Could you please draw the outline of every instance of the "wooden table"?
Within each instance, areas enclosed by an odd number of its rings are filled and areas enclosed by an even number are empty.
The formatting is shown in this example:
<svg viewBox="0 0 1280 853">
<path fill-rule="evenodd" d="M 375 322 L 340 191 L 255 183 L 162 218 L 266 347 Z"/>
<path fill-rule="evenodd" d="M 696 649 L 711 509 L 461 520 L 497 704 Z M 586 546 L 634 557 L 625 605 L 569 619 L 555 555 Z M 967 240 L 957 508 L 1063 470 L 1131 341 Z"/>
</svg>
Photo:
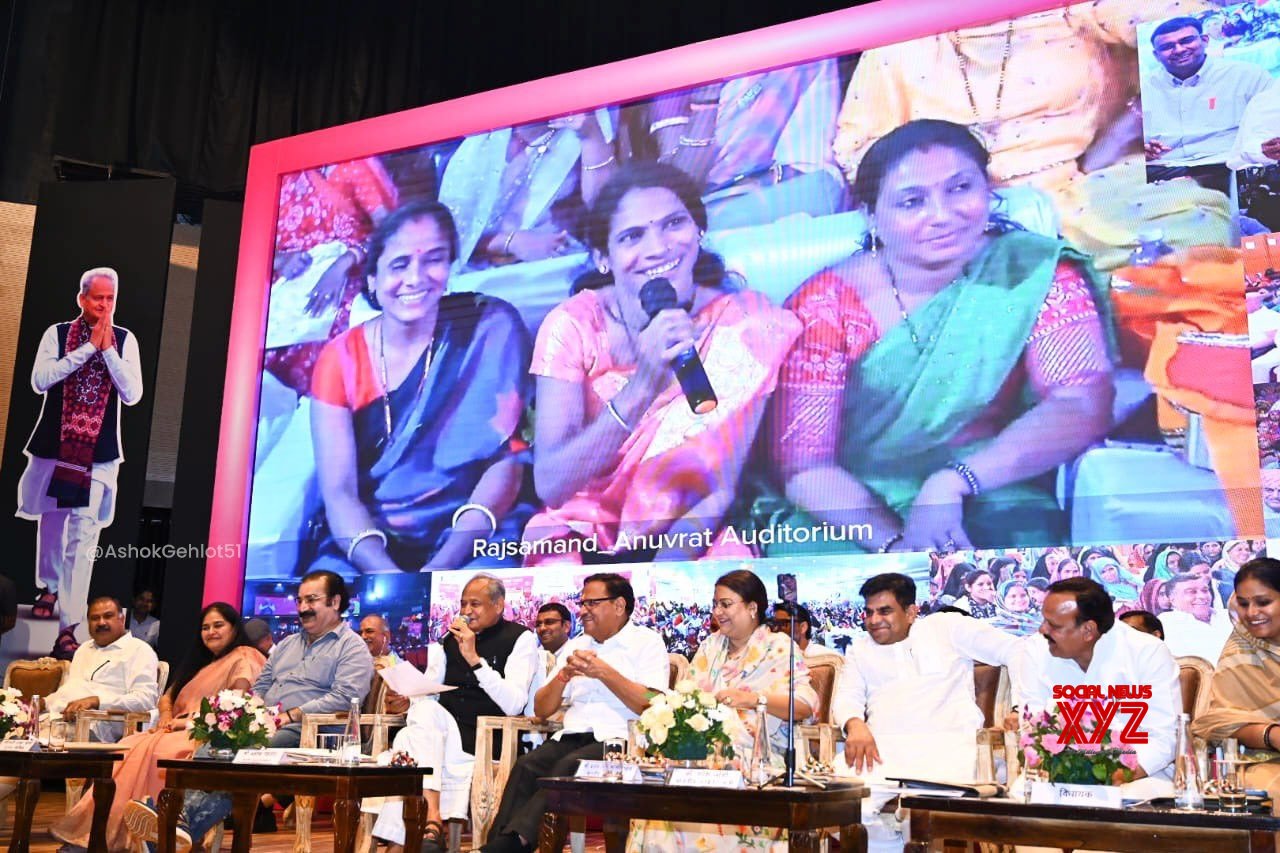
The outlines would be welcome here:
<svg viewBox="0 0 1280 853">
<path fill-rule="evenodd" d="M 40 779 L 86 778 L 92 780 L 94 805 L 88 849 L 92 853 L 107 852 L 106 827 L 109 810 L 115 791 L 113 772 L 116 763 L 123 759 L 122 751 L 88 750 L 71 750 L 59 752 L 0 752 L 0 776 L 19 776 L 13 833 L 8 850 L 26 852 L 29 848 L 32 819 L 40 793 Z"/>
<path fill-rule="evenodd" d="M 906 852 L 923 853 L 932 849 L 966 850 L 969 842 L 980 841 L 1013 845 L 1021 844 L 1062 848 L 1116 851 L 1120 853 L 1150 853 L 1154 851 L 1195 851 L 1199 853 L 1220 853 L 1274 850 L 1275 833 L 1280 832 L 1280 817 L 1256 814 L 1221 814 L 1210 812 L 1182 812 L 1150 806 L 1111 809 L 1074 806 L 1029 804 L 1013 801 L 904 796 L 900 805 L 910 811 L 910 831 Z"/>
<path fill-rule="evenodd" d="M 724 789 L 607 782 L 561 777 L 539 779 L 539 785 L 548 799 L 539 841 L 540 853 L 559 853 L 564 845 L 570 816 L 599 816 L 603 818 L 606 848 L 611 853 L 625 849 L 630 819 L 645 819 L 787 828 L 791 851 L 818 851 L 820 828 L 838 827 L 842 850 L 866 853 L 868 836 L 861 822 L 861 801 L 869 792 L 861 783 L 833 782 L 825 789 L 808 788 Z"/>
<path fill-rule="evenodd" d="M 179 760 L 166 759 L 157 762 L 165 775 L 165 784 L 158 803 L 159 825 L 159 853 L 173 853 L 176 827 L 186 790 L 230 793 L 233 803 L 232 818 L 235 835 L 232 849 L 238 853 L 250 851 L 253 818 L 261 795 L 270 792 L 286 792 L 297 795 L 330 796 L 334 797 L 335 853 L 354 852 L 361 799 L 367 797 L 404 797 L 405 850 L 417 851 L 421 845 L 427 808 L 422 793 L 422 777 L 432 772 L 430 768 L 302 764 L 272 766 L 244 765 L 205 759 Z"/>
</svg>

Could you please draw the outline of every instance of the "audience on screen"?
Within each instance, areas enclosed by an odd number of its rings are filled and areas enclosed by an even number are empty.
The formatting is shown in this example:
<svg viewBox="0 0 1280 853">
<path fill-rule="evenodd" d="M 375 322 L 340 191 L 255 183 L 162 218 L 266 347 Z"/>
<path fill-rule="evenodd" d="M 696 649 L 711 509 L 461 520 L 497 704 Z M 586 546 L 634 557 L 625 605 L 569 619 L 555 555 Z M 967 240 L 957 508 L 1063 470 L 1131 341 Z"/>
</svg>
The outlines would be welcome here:
<svg viewBox="0 0 1280 853">
<path fill-rule="evenodd" d="M 529 511 L 518 499 L 525 467 L 513 448 L 527 398 L 528 336 L 513 307 L 499 299 L 471 293 L 446 293 L 451 265 L 458 256 L 458 238 L 449 209 L 436 202 L 418 202 L 401 208 L 383 219 L 370 240 L 364 296 L 382 314 L 328 342 L 316 364 L 311 412 L 316 471 L 323 503 L 324 539 L 308 568 L 354 573 L 414 571 L 503 561 L 478 553 L 475 546 L 516 540 Z"/>
<path fill-rule="evenodd" d="M 615 119 L 607 109 L 467 136 L 450 158 L 441 181 L 439 200 L 453 212 L 458 225 L 458 248 L 455 259 L 461 267 L 477 269 L 514 262 L 542 260 L 582 250 L 583 213 L 618 166 L 613 144 Z"/>
<path fill-rule="evenodd" d="M 672 165 L 628 164 L 600 191 L 585 229 L 595 269 L 584 276 L 576 293 L 551 312 L 539 329 L 531 371 L 537 379 L 533 479 L 544 508 L 525 529 L 526 565 L 553 562 L 582 562 L 593 551 L 624 559 L 688 559 L 751 554 L 745 546 L 719 535 L 780 364 L 799 330 L 795 317 L 750 290 L 739 290 L 718 257 L 701 247 L 708 220 L 702 200 L 690 180 Z M 713 411 L 698 415 L 672 378 L 671 358 L 695 345 L 718 401 Z M 674 291 L 676 306 L 646 310 L 651 284 L 661 277 Z"/>
<path fill-rule="evenodd" d="M 967 128 L 951 122 L 916 119 L 871 144 L 860 161 L 853 192 L 872 223 L 865 250 L 812 278 L 786 302 L 806 328 L 784 365 L 772 428 L 773 452 L 788 499 L 797 507 L 786 523 L 804 527 L 818 522 L 870 524 L 876 536 L 868 550 L 914 550 L 1050 542 L 1064 538 L 1064 524 L 1053 489 L 1052 472 L 1100 439 L 1111 426 L 1110 304 L 1105 282 L 1087 258 L 1061 242 L 1032 234 L 989 212 L 988 154 Z M 985 323 L 980 344 L 971 329 Z"/>
<path fill-rule="evenodd" d="M 845 185 L 834 162 L 832 147 L 840 95 L 839 69 L 834 58 L 706 84 L 696 89 L 659 96 L 646 106 L 645 119 L 660 162 L 668 162 L 688 174 L 701 187 L 709 227 L 716 231 L 771 222 L 798 212 L 816 216 L 834 213 L 845 208 Z"/>
<path fill-rule="evenodd" d="M 1163 21 L 1151 32 L 1151 49 L 1160 67 L 1142 80 L 1143 122 L 1148 181 L 1159 181 L 1188 176 L 1203 186 L 1226 194 L 1230 192 L 1230 171 L 1226 165 L 1248 102 L 1272 85 L 1272 78 L 1261 65 L 1211 56 L 1207 50 L 1209 40 L 1198 17 L 1180 16 Z"/>
</svg>

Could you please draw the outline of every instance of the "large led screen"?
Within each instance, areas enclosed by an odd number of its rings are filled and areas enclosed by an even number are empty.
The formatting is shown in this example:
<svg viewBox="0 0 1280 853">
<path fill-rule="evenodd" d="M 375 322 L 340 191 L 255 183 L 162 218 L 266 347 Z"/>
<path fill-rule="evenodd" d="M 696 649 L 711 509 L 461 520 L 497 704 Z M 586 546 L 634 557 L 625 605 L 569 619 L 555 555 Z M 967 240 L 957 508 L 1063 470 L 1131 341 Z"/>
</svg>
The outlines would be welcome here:
<svg viewBox="0 0 1280 853">
<path fill-rule="evenodd" d="M 265 146 L 254 154 L 240 268 L 213 538 L 246 542 L 243 564 L 212 563 L 206 597 L 235 595 L 242 567 L 246 608 L 290 606 L 282 591 L 310 568 L 329 568 L 418 610 L 429 571 L 491 569 L 552 586 L 609 564 L 659 579 L 700 576 L 744 563 L 805 578 L 865 577 L 884 551 L 918 567 L 931 601 L 964 597 L 945 563 L 981 568 L 1014 627 L 1052 573 L 1042 563 L 1077 562 L 1126 602 L 1181 574 L 1168 553 L 1205 559 L 1208 609 L 1222 612 L 1214 578 L 1232 571 L 1227 545 L 1257 549 L 1265 529 L 1261 468 L 1278 467 L 1255 412 L 1272 417 L 1274 329 L 1246 312 L 1245 265 L 1253 264 L 1250 309 L 1270 315 L 1275 268 L 1242 258 L 1274 232 L 1280 142 L 1266 134 L 1280 61 L 1277 3 L 1223 8 L 1187 0 L 1100 0 L 1086 3 L 880 4 Z"/>
</svg>

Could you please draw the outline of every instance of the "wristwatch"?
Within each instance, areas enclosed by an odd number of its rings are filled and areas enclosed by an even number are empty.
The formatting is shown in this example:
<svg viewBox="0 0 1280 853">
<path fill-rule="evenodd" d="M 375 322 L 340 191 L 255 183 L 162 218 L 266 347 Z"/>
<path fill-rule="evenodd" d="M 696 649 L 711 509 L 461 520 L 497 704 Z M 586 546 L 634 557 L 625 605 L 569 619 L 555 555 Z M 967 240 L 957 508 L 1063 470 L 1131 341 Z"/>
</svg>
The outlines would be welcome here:
<svg viewBox="0 0 1280 853">
<path fill-rule="evenodd" d="M 481 669 L 484 665 L 484 661 L 485 660 L 481 659 L 471 666 L 471 671 L 477 671 Z"/>
</svg>

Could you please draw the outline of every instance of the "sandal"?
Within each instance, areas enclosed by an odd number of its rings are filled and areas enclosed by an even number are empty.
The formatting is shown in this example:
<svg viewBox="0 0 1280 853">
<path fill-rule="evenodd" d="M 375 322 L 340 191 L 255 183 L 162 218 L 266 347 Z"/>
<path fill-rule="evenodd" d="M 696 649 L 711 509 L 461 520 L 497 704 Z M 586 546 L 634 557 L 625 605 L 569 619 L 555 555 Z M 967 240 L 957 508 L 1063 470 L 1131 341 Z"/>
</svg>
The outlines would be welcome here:
<svg viewBox="0 0 1280 853">
<path fill-rule="evenodd" d="M 76 626 L 71 626 L 61 630 L 57 636 L 51 655 L 54 659 L 71 661 L 80 644 L 76 640 L 74 631 Z"/>
<path fill-rule="evenodd" d="M 31 609 L 30 618 L 40 620 L 50 620 L 56 618 L 55 611 L 58 599 L 57 593 L 53 593 L 47 589 L 43 589 L 39 593 Z"/>
<path fill-rule="evenodd" d="M 442 822 L 432 820 L 426 822 L 423 827 L 422 840 L 422 853 L 445 853 L 445 828 Z"/>
</svg>

